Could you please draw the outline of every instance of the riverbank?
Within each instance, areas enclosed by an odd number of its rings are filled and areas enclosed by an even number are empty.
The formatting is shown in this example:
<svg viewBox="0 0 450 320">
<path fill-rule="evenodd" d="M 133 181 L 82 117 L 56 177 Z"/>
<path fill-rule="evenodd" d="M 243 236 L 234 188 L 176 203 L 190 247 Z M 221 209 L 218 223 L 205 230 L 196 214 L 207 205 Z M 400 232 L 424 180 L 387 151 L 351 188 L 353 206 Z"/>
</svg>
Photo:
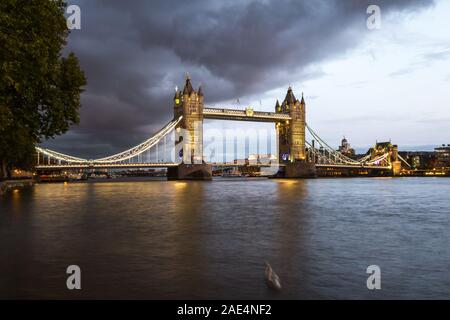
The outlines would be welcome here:
<svg viewBox="0 0 450 320">
<path fill-rule="evenodd" d="M 26 187 L 34 185 L 33 184 L 33 180 L 31 179 L 22 179 L 18 180 L 10 180 L 0 181 L 0 195 L 4 194 L 5 193 L 10 190 Z"/>
</svg>

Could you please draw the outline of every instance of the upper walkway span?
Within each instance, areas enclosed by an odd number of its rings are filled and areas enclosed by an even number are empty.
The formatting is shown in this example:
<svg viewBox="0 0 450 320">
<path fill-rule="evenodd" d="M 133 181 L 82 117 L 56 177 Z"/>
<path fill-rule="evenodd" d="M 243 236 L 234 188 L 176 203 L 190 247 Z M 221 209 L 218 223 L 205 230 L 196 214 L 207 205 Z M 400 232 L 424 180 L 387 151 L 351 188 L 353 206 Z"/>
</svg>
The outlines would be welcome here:
<svg viewBox="0 0 450 320">
<path fill-rule="evenodd" d="M 204 118 L 212 119 L 229 120 L 246 121 L 269 122 L 274 122 L 287 121 L 291 120 L 291 116 L 289 114 L 285 114 L 270 112 L 255 111 L 251 108 L 247 108 L 244 110 L 235 109 L 227 108 L 217 108 L 205 107 L 203 110 L 203 114 Z"/>
</svg>

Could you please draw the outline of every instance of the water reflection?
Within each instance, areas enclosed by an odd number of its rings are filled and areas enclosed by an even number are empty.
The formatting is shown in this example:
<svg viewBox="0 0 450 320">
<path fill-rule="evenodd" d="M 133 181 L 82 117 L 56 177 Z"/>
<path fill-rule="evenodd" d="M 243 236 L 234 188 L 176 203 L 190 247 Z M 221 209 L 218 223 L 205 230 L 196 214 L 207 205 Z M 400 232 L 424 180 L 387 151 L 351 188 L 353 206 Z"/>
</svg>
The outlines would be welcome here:
<svg viewBox="0 0 450 320">
<path fill-rule="evenodd" d="M 152 181 L 46 184 L 8 194 L 0 198 L 0 298 L 264 298 L 370 298 L 374 295 L 365 288 L 367 264 L 380 264 L 383 274 L 383 290 L 377 294 L 377 298 L 403 297 L 408 298 L 427 297 L 444 298 L 450 294 L 450 280 L 445 273 L 450 262 L 449 235 L 450 219 L 448 197 L 450 185 L 445 179 L 377 179 L 257 180 L 221 179 L 210 182 L 178 182 Z M 65 267 L 76 263 L 83 269 L 82 292 L 70 292 L 65 289 Z M 268 290 L 264 282 L 264 261 L 269 261 L 282 279 L 283 291 L 276 294 Z"/>
<path fill-rule="evenodd" d="M 278 264 L 278 272 L 283 282 L 283 290 L 293 294 L 300 294 L 300 292 L 307 284 L 306 270 L 307 262 L 307 254 L 308 244 L 305 240 L 305 232 L 308 228 L 307 203 L 307 199 L 308 193 L 306 180 L 277 180 L 276 197 L 276 206 L 277 213 L 275 223 L 273 229 L 273 242 L 275 253 L 273 260 L 274 267 Z M 296 279 L 302 279 L 302 286 L 298 288 Z"/>
</svg>

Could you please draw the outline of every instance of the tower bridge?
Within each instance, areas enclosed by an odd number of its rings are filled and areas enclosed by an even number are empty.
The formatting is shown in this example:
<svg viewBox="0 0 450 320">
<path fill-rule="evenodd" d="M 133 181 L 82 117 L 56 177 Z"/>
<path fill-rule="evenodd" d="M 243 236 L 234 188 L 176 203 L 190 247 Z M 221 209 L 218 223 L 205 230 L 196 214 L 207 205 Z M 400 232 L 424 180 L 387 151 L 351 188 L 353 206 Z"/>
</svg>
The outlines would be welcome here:
<svg viewBox="0 0 450 320">
<path fill-rule="evenodd" d="M 312 130 L 306 122 L 306 105 L 303 93 L 300 100 L 296 98 L 290 86 L 282 103 L 277 100 L 273 112 L 255 111 L 249 107 L 243 110 L 233 108 L 204 106 L 204 95 L 201 87 L 194 91 L 190 78 L 187 76 L 183 90 L 176 90 L 173 100 L 173 119 L 153 136 L 136 146 L 119 153 L 98 159 L 84 159 L 36 146 L 37 162 L 36 170 L 41 171 L 47 170 L 137 168 L 167 168 L 168 179 L 212 179 L 212 164 L 205 163 L 203 152 L 203 119 L 231 120 L 274 123 L 276 129 L 278 153 L 276 163 L 269 163 L 280 167 L 276 177 L 295 178 L 315 177 L 318 171 L 336 173 L 360 171 L 358 172 L 378 171 L 389 172 L 394 175 L 398 175 L 401 168 L 401 161 L 407 162 L 399 156 L 397 147 L 391 144 L 378 145 L 365 156 L 359 159 L 350 158 L 332 148 Z M 214 166 L 230 166 L 239 164 L 227 163 L 214 163 Z M 306 132 L 312 137 L 310 141 L 306 140 Z M 267 167 L 267 163 L 258 165 Z"/>
</svg>

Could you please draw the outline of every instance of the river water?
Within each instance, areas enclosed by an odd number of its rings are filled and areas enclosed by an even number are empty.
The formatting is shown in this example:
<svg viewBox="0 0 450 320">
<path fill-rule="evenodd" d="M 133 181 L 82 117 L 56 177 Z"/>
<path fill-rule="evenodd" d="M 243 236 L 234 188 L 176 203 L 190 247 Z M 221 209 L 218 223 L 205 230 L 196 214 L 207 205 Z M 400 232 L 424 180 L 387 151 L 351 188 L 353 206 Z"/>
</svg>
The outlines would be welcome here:
<svg viewBox="0 0 450 320">
<path fill-rule="evenodd" d="M 61 184 L 40 184 L 28 189 L 12 192 L 0 197 L 0 298 L 39 298 L 212 299 L 313 299 L 450 298 L 450 178 L 373 178 L 294 180 L 224 178 L 208 182 L 172 182 L 152 180 L 110 181 Z M 264 261 L 269 261 L 282 280 L 283 290 L 279 293 L 268 290 L 264 281 Z M 77 264 L 81 269 L 81 290 L 66 290 L 66 267 Z M 366 267 L 377 264 L 381 270 L 381 290 L 368 290 Z"/>
</svg>

